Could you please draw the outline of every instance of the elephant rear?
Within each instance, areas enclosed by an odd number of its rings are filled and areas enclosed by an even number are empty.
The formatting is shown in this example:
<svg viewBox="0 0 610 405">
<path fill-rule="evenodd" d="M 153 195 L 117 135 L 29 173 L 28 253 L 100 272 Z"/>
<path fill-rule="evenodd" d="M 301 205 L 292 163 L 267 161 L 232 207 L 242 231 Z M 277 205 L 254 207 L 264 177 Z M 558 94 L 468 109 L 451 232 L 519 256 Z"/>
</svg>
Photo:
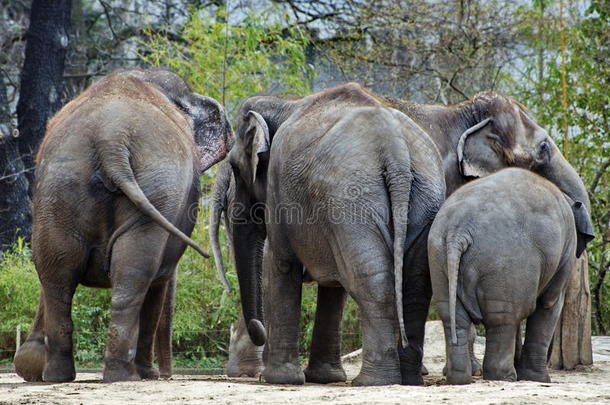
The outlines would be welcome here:
<svg viewBox="0 0 610 405">
<path fill-rule="evenodd" d="M 561 308 L 565 283 L 576 256 L 577 227 L 568 198 L 553 184 L 539 176 L 521 169 L 507 169 L 465 185 L 450 196 L 439 212 L 432 227 L 428 242 L 431 276 L 435 302 L 445 325 L 449 364 L 448 380 L 453 383 L 468 383 L 471 375 L 464 372 L 467 335 L 471 322 L 483 322 L 488 332 L 488 342 L 483 370 L 486 379 L 524 379 L 547 380 L 546 368 L 536 363 L 533 373 L 526 366 L 517 374 L 512 363 L 515 337 L 520 320 L 544 318 L 544 322 L 531 321 L 532 325 L 546 325 L 536 332 L 528 332 L 523 360 L 527 364 L 536 347 L 548 347 L 549 341 L 533 343 L 536 338 L 545 333 L 552 335 L 555 320 Z"/>
</svg>

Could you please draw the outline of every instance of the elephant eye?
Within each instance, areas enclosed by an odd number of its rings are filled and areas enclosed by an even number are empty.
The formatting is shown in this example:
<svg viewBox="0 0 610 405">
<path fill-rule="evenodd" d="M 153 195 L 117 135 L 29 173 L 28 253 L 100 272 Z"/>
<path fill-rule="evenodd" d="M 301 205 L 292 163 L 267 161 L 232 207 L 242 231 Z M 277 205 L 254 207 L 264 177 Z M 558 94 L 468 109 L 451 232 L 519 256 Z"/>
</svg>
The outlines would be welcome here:
<svg viewBox="0 0 610 405">
<path fill-rule="evenodd" d="M 550 156 L 550 152 L 551 148 L 550 149 L 550 145 L 547 140 L 543 141 L 539 144 L 536 159 L 539 163 L 540 162 L 547 160 Z"/>
<path fill-rule="evenodd" d="M 495 134 L 491 133 L 490 133 L 486 135 L 489 140 L 493 142 L 500 143 L 501 141 L 499 136 Z"/>
</svg>

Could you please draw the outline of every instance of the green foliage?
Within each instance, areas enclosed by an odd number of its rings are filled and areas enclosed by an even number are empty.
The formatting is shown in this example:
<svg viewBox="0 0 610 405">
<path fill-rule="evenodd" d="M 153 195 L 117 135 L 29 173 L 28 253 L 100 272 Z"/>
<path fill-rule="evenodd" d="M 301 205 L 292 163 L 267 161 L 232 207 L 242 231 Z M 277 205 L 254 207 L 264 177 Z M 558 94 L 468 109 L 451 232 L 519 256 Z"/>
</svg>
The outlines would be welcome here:
<svg viewBox="0 0 610 405">
<path fill-rule="evenodd" d="M 20 238 L 14 249 L 2 253 L 2 257 L 0 263 L 0 301 L 2 304 L 2 310 L 0 310 L 0 331 L 14 331 L 18 326 L 24 330 L 28 330 L 35 315 L 37 309 L 39 293 L 39 281 L 31 259 L 31 254 Z"/>
<path fill-rule="evenodd" d="M 279 20 L 286 17 L 271 8 L 264 13 L 250 13 L 239 24 L 228 24 L 223 21 L 231 19 L 222 9 L 215 18 L 206 15 L 204 10 L 193 11 L 189 20 L 183 28 L 178 41 L 150 31 L 149 36 L 150 40 L 143 43 L 147 50 L 142 56 L 143 60 L 151 65 L 168 67 L 186 79 L 197 92 L 214 98 L 222 102 L 230 112 L 236 108 L 238 101 L 261 92 L 269 92 L 296 95 L 305 95 L 310 89 L 311 67 L 305 62 L 305 50 L 309 42 L 305 32 L 295 27 L 286 28 L 278 22 L 269 24 L 270 15 L 276 15 Z"/>
</svg>

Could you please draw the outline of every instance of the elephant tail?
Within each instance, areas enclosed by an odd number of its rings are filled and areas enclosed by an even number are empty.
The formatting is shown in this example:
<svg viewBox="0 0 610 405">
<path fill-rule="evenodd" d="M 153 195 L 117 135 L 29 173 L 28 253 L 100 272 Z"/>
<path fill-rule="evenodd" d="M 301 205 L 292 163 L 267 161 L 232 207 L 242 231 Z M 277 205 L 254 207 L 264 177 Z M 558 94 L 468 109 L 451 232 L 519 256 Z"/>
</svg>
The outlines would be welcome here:
<svg viewBox="0 0 610 405">
<path fill-rule="evenodd" d="M 384 180 L 389 193 L 392 219 L 394 232 L 393 259 L 394 271 L 396 307 L 399 324 L 402 346 L 407 348 L 408 342 L 404 322 L 403 299 L 403 265 L 405 245 L 407 233 L 407 227 L 411 185 L 413 177 L 409 165 L 410 160 L 407 155 L 406 165 L 402 155 L 402 160 L 394 159 L 402 162 L 398 165 L 396 162 L 387 164 L 384 173 Z M 395 153 L 400 153 L 402 148 L 391 152 L 391 156 Z"/>
<path fill-rule="evenodd" d="M 231 291 L 230 285 L 226 277 L 226 273 L 223 261 L 219 240 L 219 229 L 222 212 L 227 210 L 226 201 L 231 179 L 230 165 L 223 163 L 217 173 L 212 199 L 212 203 L 210 217 L 210 227 L 209 231 L 212 247 L 212 251 L 214 258 L 217 271 L 223 285 L 227 291 Z"/>
<path fill-rule="evenodd" d="M 450 323 L 452 344 L 457 344 L 456 321 L 457 288 L 461 257 L 468 248 L 471 243 L 465 238 L 459 238 L 452 241 L 448 241 L 447 246 L 447 273 L 449 289 L 449 303 Z"/>
<path fill-rule="evenodd" d="M 199 247 L 195 241 L 194 241 L 163 216 L 157 209 L 148 199 L 137 182 L 129 160 L 129 150 L 125 147 L 114 147 L 98 148 L 102 169 L 104 173 L 113 186 L 121 190 L 130 201 L 135 205 L 137 209 L 145 214 L 161 227 L 194 249 L 205 258 L 210 258 L 209 254 Z M 110 242 L 107 248 L 107 261 L 113 245 Z M 116 232 L 112 237 L 112 243 L 116 240 L 121 232 Z"/>
</svg>

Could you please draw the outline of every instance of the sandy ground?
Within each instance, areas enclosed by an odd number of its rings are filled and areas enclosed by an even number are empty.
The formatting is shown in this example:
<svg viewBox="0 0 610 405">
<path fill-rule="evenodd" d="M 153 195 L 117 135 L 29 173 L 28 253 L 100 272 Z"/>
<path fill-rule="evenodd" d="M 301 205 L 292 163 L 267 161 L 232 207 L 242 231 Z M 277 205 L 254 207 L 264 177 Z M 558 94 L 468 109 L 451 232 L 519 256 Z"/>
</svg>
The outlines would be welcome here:
<svg viewBox="0 0 610 405">
<path fill-rule="evenodd" d="M 255 379 L 230 379 L 224 376 L 190 376 L 178 375 L 167 381 L 149 381 L 107 384 L 101 383 L 101 374 L 89 373 L 79 373 L 75 382 L 62 384 L 24 383 L 16 374 L 0 374 L 0 405 L 9 404 L 87 404 L 168 403 L 193 404 L 203 403 L 226 404 L 287 404 L 295 403 L 318 404 L 404 404 L 408 403 L 475 404 L 537 404 L 610 403 L 610 338 L 594 338 L 595 365 L 574 371 L 551 372 L 553 383 L 519 382 L 513 383 L 485 381 L 478 377 L 473 384 L 466 386 L 445 386 L 441 372 L 444 360 L 442 340 L 435 338 L 438 325 L 432 325 L 427 335 L 425 363 L 431 374 L 425 378 L 426 387 L 389 386 L 383 387 L 352 387 L 348 384 L 291 386 L 275 386 L 264 384 Z M 356 375 L 359 369 L 359 361 L 356 355 L 345 367 L 350 379 Z M 480 339 L 475 350 L 480 358 L 484 347 Z"/>
</svg>

